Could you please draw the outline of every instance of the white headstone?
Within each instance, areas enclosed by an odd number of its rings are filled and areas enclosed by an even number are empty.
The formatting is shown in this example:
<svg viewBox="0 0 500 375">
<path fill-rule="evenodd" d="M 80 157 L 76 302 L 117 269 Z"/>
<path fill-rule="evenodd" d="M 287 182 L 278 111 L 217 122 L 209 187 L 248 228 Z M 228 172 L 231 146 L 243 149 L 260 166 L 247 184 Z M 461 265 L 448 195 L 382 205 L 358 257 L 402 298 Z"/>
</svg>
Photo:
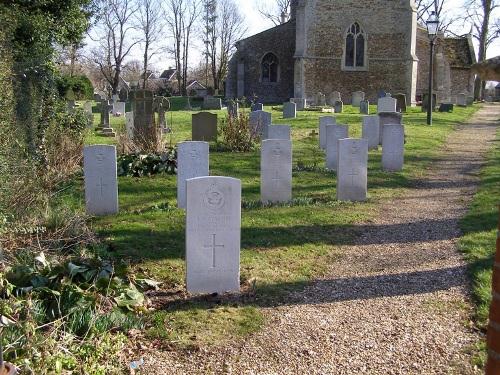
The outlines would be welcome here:
<svg viewBox="0 0 500 375">
<path fill-rule="evenodd" d="M 291 130 L 289 125 L 270 125 L 268 129 L 268 139 L 278 139 L 291 140 Z"/>
<path fill-rule="evenodd" d="M 364 139 L 345 138 L 338 141 L 338 155 L 337 178 L 337 199 L 341 201 L 365 201 L 367 196 L 367 174 L 368 152 L 368 142 Z"/>
<path fill-rule="evenodd" d="M 126 118 L 126 130 L 128 138 L 133 139 L 134 135 L 134 117 L 133 112 L 126 112 L 125 116 Z"/>
<path fill-rule="evenodd" d="M 404 161 L 404 126 L 399 124 L 387 124 L 383 127 L 382 158 L 382 168 L 386 171 L 400 171 L 403 169 Z"/>
<path fill-rule="evenodd" d="M 285 119 L 292 118 L 296 118 L 296 110 L 297 112 L 296 104 L 291 102 L 287 102 L 283 104 L 283 118 Z"/>
<path fill-rule="evenodd" d="M 86 210 L 89 215 L 94 215 L 98 216 L 109 215 L 118 213 L 118 192 L 116 147 L 109 145 L 93 145 L 84 147 L 84 177 Z"/>
<path fill-rule="evenodd" d="M 326 126 L 328 125 L 332 125 L 336 124 L 336 120 L 335 117 L 331 116 L 324 116 L 319 118 L 319 136 L 320 148 L 325 150 L 327 141 L 326 140 Z"/>
<path fill-rule="evenodd" d="M 326 146 L 326 168 L 330 170 L 336 170 L 337 166 L 338 150 L 338 140 L 348 138 L 348 125 L 327 125 L 325 130 L 326 130 L 327 145 Z"/>
<path fill-rule="evenodd" d="M 387 124 L 402 124 L 402 115 L 401 113 L 393 112 L 381 112 L 383 113 L 379 113 L 379 135 L 380 139 L 379 140 L 379 144 L 382 145 L 383 135 L 383 127 Z"/>
<path fill-rule="evenodd" d="M 208 176 L 209 174 L 209 142 L 193 141 L 183 142 L 178 144 L 177 151 L 177 203 L 179 208 L 186 208 L 186 180 L 193 178 Z"/>
<path fill-rule="evenodd" d="M 360 102 L 365 99 L 365 93 L 361 91 L 357 91 L 352 94 L 352 106 L 354 107 L 358 107 L 360 106 Z"/>
<path fill-rule="evenodd" d="M 377 108 L 378 113 L 388 112 L 393 113 L 391 112 L 396 112 L 397 104 L 397 100 L 393 98 L 392 98 L 390 94 L 387 94 L 385 97 L 378 99 L 378 103 Z"/>
<path fill-rule="evenodd" d="M 374 149 L 378 149 L 379 141 L 380 137 L 379 132 L 380 128 L 379 121 L 379 115 L 374 115 L 372 116 L 363 116 L 362 134 L 362 138 L 367 140 L 368 144 L 368 149 L 370 150 Z"/>
<path fill-rule="evenodd" d="M 289 202 L 292 198 L 292 144 L 290 140 L 285 140 L 270 139 L 262 141 L 261 156 L 261 199 L 263 203 L 270 202 L 274 203 L 281 202 Z"/>
<path fill-rule="evenodd" d="M 241 232 L 241 180 L 227 177 L 199 177 L 187 180 L 186 241 L 186 279 L 187 291 L 191 293 L 219 293 L 239 291 L 240 284 L 239 275 Z"/>
<path fill-rule="evenodd" d="M 118 115 L 124 116 L 125 114 L 125 102 L 116 102 L 114 103 L 113 104 L 113 115 Z"/>
<path fill-rule="evenodd" d="M 271 113 L 266 112 L 264 111 L 258 110 L 250 113 L 249 118 L 249 124 L 251 131 L 260 135 L 262 139 L 267 139 L 268 131 L 268 127 L 271 125 L 272 119 Z"/>
</svg>

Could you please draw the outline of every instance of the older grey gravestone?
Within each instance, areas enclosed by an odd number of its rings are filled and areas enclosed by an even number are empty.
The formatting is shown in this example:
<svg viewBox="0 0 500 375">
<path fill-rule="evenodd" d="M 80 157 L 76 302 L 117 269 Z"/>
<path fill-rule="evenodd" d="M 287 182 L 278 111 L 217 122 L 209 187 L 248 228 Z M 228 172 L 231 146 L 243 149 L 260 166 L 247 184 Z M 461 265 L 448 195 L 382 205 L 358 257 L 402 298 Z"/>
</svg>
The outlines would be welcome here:
<svg viewBox="0 0 500 375">
<path fill-rule="evenodd" d="M 227 177 L 199 177 L 187 180 L 186 235 L 186 281 L 187 291 L 191 293 L 213 293 L 238 292 L 240 285 L 240 270 L 241 222 L 241 180 Z"/>
<path fill-rule="evenodd" d="M 203 109 L 208 110 L 221 110 L 222 108 L 222 99 L 208 96 L 205 97 L 204 98 L 203 105 Z"/>
<path fill-rule="evenodd" d="M 251 112 L 258 111 L 263 111 L 264 109 L 264 105 L 261 103 L 253 103 L 251 106 Z"/>
<path fill-rule="evenodd" d="M 337 113 L 342 113 L 343 111 L 343 102 L 341 101 L 336 101 L 334 105 L 334 112 Z"/>
<path fill-rule="evenodd" d="M 355 107 L 359 107 L 362 100 L 365 100 L 365 93 L 361 91 L 357 91 L 352 94 L 352 106 Z"/>
<path fill-rule="evenodd" d="M 84 147 L 84 180 L 85 192 L 86 212 L 90 215 L 94 215 L 98 216 L 109 215 L 118 213 L 118 195 L 117 168 L 116 147 L 109 145 L 93 145 Z"/>
<path fill-rule="evenodd" d="M 291 140 L 291 130 L 290 125 L 272 125 L 268 127 L 268 139 L 274 139 Z"/>
<path fill-rule="evenodd" d="M 291 98 L 290 101 L 291 102 L 296 104 L 296 107 L 297 111 L 304 111 L 307 107 L 307 99 L 303 98 Z"/>
<path fill-rule="evenodd" d="M 324 116 L 319 118 L 319 138 L 320 148 L 324 150 L 326 150 L 327 145 L 326 130 L 326 126 L 328 125 L 332 125 L 336 124 L 336 118 L 332 116 Z"/>
<path fill-rule="evenodd" d="M 112 103 L 114 104 L 118 102 L 119 100 L 119 96 L 118 94 L 114 94 L 113 96 L 112 94 Z"/>
<path fill-rule="evenodd" d="M 466 100 L 467 106 L 472 106 L 474 103 L 474 97 L 472 96 L 467 96 Z"/>
<path fill-rule="evenodd" d="M 204 141 L 208 142 L 213 141 L 217 141 L 218 130 L 217 129 L 217 115 L 207 112 L 200 112 L 192 115 L 192 141 Z"/>
<path fill-rule="evenodd" d="M 383 129 L 383 127 L 387 124 L 402 124 L 402 114 L 395 112 L 393 113 L 387 112 L 383 113 L 378 113 L 379 119 L 379 144 L 382 145 Z"/>
<path fill-rule="evenodd" d="M 249 122 L 250 130 L 254 136 L 258 136 L 262 139 L 268 139 L 268 128 L 271 124 L 272 120 L 272 114 L 264 111 L 258 110 L 259 111 L 254 111 L 250 113 L 249 118 Z"/>
<path fill-rule="evenodd" d="M 360 139 L 346 138 L 338 141 L 338 154 L 337 177 L 337 200 L 342 201 L 365 201 L 367 197 L 367 174 L 368 152 L 368 144 L 366 139 Z"/>
<path fill-rule="evenodd" d="M 333 107 L 334 107 L 336 102 L 338 101 L 342 101 L 341 97 L 341 93 L 337 91 L 333 91 L 329 96 L 328 100 L 328 104 Z"/>
<path fill-rule="evenodd" d="M 348 138 L 348 125 L 337 125 L 326 125 L 326 136 L 327 140 L 326 151 L 326 169 L 335 171 L 337 169 L 338 153 L 338 140 Z"/>
<path fill-rule="evenodd" d="M 454 108 L 454 104 L 450 103 L 441 103 L 439 108 L 439 112 L 453 112 Z"/>
<path fill-rule="evenodd" d="M 107 100 L 102 100 L 100 106 L 100 111 L 101 115 L 100 122 L 100 127 L 102 128 L 109 127 L 110 121 L 109 122 L 110 115 L 109 117 L 109 112 L 112 108 L 112 107 Z"/>
<path fill-rule="evenodd" d="M 461 93 L 457 95 L 457 105 L 461 107 L 466 107 L 467 105 L 467 95 L 465 93 Z"/>
<path fill-rule="evenodd" d="M 129 139 L 133 139 L 134 135 L 134 116 L 133 112 L 126 112 L 125 116 L 126 120 L 126 132 Z"/>
<path fill-rule="evenodd" d="M 382 98 L 378 99 L 377 112 L 380 113 L 390 113 L 397 112 L 396 110 L 397 100 L 391 97 L 388 93 L 387 96 Z"/>
<path fill-rule="evenodd" d="M 326 104 L 326 96 L 322 92 L 318 92 L 316 95 L 315 101 L 315 105 L 318 106 L 325 106 Z"/>
<path fill-rule="evenodd" d="M 291 102 L 287 102 L 283 104 L 283 118 L 285 119 L 292 118 L 296 118 L 296 114 L 297 110 L 296 108 L 296 104 Z"/>
<path fill-rule="evenodd" d="M 232 118 L 238 117 L 239 111 L 239 103 L 233 100 L 229 100 L 227 103 L 227 106 L 228 116 Z"/>
<path fill-rule="evenodd" d="M 386 124 L 383 128 L 382 157 L 382 169 L 386 171 L 400 171 L 403 169 L 404 161 L 404 126 L 399 124 Z"/>
<path fill-rule="evenodd" d="M 113 104 L 113 115 L 116 116 L 124 116 L 125 114 L 125 107 L 126 103 L 124 102 L 116 102 L 114 103 Z"/>
<path fill-rule="evenodd" d="M 365 100 L 362 100 L 360 103 L 360 114 L 370 115 L 369 114 L 369 101 Z"/>
<path fill-rule="evenodd" d="M 368 150 L 377 149 L 380 141 L 380 137 L 379 133 L 380 129 L 379 122 L 379 115 L 373 115 L 371 116 L 363 116 L 362 134 L 362 138 L 367 140 L 368 144 Z"/>
<path fill-rule="evenodd" d="M 186 180 L 193 178 L 208 176 L 209 174 L 209 142 L 198 142 L 182 142 L 178 144 L 177 151 L 177 202 L 178 208 L 186 208 Z"/>
<path fill-rule="evenodd" d="M 261 199 L 263 203 L 272 203 L 287 202 L 292 199 L 292 144 L 290 140 L 269 139 L 262 141 L 261 156 Z"/>
<path fill-rule="evenodd" d="M 94 94 L 94 101 L 99 102 L 104 99 L 103 96 L 99 95 L 101 94 L 95 93 Z"/>
<path fill-rule="evenodd" d="M 427 111 L 428 104 L 428 93 L 425 93 L 421 96 L 423 97 L 422 102 L 422 110 L 423 112 Z M 434 93 L 432 95 L 433 107 L 432 105 L 433 109 L 434 110 L 437 104 L 437 95 L 438 94 Z"/>
<path fill-rule="evenodd" d="M 139 131 L 140 134 L 148 134 L 154 125 L 154 121 L 153 98 L 153 92 L 149 90 L 136 90 L 130 93 L 132 104 L 132 111 L 134 118 L 134 127 L 135 131 Z"/>
<path fill-rule="evenodd" d="M 406 95 L 402 93 L 401 93 L 394 95 L 393 98 L 396 99 L 396 111 L 399 112 L 403 112 L 403 113 L 407 112 L 407 104 Z"/>
</svg>

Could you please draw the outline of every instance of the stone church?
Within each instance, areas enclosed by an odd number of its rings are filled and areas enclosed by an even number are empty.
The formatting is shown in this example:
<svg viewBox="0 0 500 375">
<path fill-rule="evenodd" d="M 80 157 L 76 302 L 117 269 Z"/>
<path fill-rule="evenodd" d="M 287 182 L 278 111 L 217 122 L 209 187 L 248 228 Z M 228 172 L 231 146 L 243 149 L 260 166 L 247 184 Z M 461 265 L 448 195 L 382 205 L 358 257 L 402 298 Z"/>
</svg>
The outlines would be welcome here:
<svg viewBox="0 0 500 375">
<path fill-rule="evenodd" d="M 428 91 L 429 55 L 429 41 L 426 28 L 418 24 L 414 0 L 292 0 L 290 21 L 238 42 L 236 52 L 231 60 L 226 85 L 226 98 L 257 97 L 259 101 L 267 103 L 278 103 L 294 98 L 306 98 L 312 103 L 318 92 L 328 95 L 334 91 L 340 91 L 344 103 L 351 103 L 351 92 L 364 91 L 368 100 L 376 102 L 379 92 L 405 93 L 410 103 L 415 104 Z M 434 89 L 440 102 L 454 102 L 456 95 L 463 92 L 473 94 L 474 76 L 470 67 L 476 60 L 471 35 L 456 38 L 440 37 L 437 42 L 434 64 Z"/>
</svg>

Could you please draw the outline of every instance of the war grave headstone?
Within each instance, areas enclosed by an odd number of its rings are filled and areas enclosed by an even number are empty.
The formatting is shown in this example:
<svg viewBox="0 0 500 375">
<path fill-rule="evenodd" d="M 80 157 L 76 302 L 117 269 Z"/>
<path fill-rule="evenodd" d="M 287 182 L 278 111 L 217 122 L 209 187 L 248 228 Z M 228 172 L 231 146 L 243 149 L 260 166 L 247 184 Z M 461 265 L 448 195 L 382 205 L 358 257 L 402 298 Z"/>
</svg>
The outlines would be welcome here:
<svg viewBox="0 0 500 375">
<path fill-rule="evenodd" d="M 328 125 L 332 125 L 336 124 L 336 118 L 332 116 L 324 116 L 319 118 L 319 138 L 320 148 L 324 150 L 326 150 L 327 143 L 326 132 L 326 126 Z"/>
<path fill-rule="evenodd" d="M 378 99 L 377 112 L 380 113 L 390 113 L 397 112 L 396 110 L 397 104 L 397 100 L 391 97 L 389 93 L 388 96 Z"/>
<path fill-rule="evenodd" d="M 341 101 L 336 101 L 334 105 L 334 112 L 337 113 L 342 113 L 343 111 L 343 102 Z"/>
<path fill-rule="evenodd" d="M 439 108 L 439 112 L 453 112 L 454 108 L 454 104 L 450 103 L 441 103 Z"/>
<path fill-rule="evenodd" d="M 362 138 L 367 140 L 368 144 L 368 150 L 377 149 L 380 141 L 380 137 L 379 133 L 380 129 L 379 120 L 379 115 L 373 115 L 371 116 L 363 116 L 362 134 Z"/>
<path fill-rule="evenodd" d="M 365 100 L 365 93 L 361 91 L 357 91 L 352 93 L 352 106 L 355 107 L 359 107 L 362 100 Z"/>
<path fill-rule="evenodd" d="M 304 98 L 291 98 L 290 101 L 291 102 L 296 104 L 296 107 L 297 111 L 302 111 L 306 109 L 307 107 L 307 100 Z"/>
<path fill-rule="evenodd" d="M 178 208 L 186 208 L 186 181 L 192 178 L 208 176 L 209 174 L 209 142 L 189 141 L 191 142 L 182 142 L 178 144 L 177 150 L 177 202 Z"/>
<path fill-rule="evenodd" d="M 203 105 L 203 109 L 208 110 L 221 110 L 222 108 L 222 99 L 208 96 L 205 97 L 204 98 Z"/>
<path fill-rule="evenodd" d="M 126 112 L 125 116 L 126 118 L 126 128 L 127 136 L 131 139 L 133 139 L 134 135 L 134 116 L 133 112 Z"/>
<path fill-rule="evenodd" d="M 241 180 L 227 177 L 199 177 L 187 180 L 186 235 L 186 281 L 187 291 L 191 293 L 211 293 L 238 292 L 240 287 L 240 257 L 241 235 Z"/>
<path fill-rule="evenodd" d="M 86 212 L 90 215 L 94 215 L 98 216 L 115 214 L 118 213 L 118 192 L 116 147 L 109 145 L 93 145 L 84 147 L 84 180 L 85 192 Z"/>
<path fill-rule="evenodd" d="M 368 153 L 368 142 L 364 139 L 359 139 L 347 138 L 338 140 L 338 154 L 337 177 L 337 200 L 342 201 L 365 201 L 367 197 L 367 175 Z"/>
<path fill-rule="evenodd" d="M 472 96 L 467 96 L 466 100 L 467 106 L 472 106 L 474 103 L 474 97 Z"/>
<path fill-rule="evenodd" d="M 407 106 L 406 95 L 402 93 L 400 93 L 393 96 L 393 97 L 396 101 L 396 112 L 403 112 L 403 113 L 407 112 Z"/>
<path fill-rule="evenodd" d="M 249 124 L 252 134 L 257 135 L 261 137 L 261 139 L 268 139 L 268 128 L 272 122 L 272 114 L 264 111 L 259 110 L 250 113 L 249 118 Z"/>
<path fill-rule="evenodd" d="M 427 111 L 428 103 L 428 94 L 426 93 L 424 93 L 422 97 L 422 111 L 425 112 Z M 434 93 L 432 95 L 433 106 L 433 110 L 434 110 L 437 104 L 437 95 L 438 94 Z"/>
<path fill-rule="evenodd" d="M 370 111 L 369 110 L 369 101 L 367 100 L 362 100 L 360 103 L 360 114 L 362 114 L 369 115 Z"/>
<path fill-rule="evenodd" d="M 404 161 L 404 126 L 399 124 L 386 124 L 383 128 L 382 157 L 382 169 L 386 171 L 400 171 L 403 169 Z"/>
<path fill-rule="evenodd" d="M 217 115 L 207 112 L 200 112 L 192 115 L 192 141 L 204 141 L 206 142 L 217 141 L 218 130 L 217 129 Z"/>
<path fill-rule="evenodd" d="M 337 91 L 333 91 L 329 96 L 328 103 L 330 106 L 334 107 L 336 102 L 338 101 L 342 101 L 341 97 L 341 93 Z"/>
<path fill-rule="evenodd" d="M 318 92 L 316 95 L 315 102 L 316 106 L 326 106 L 326 96 L 322 92 Z"/>
<path fill-rule="evenodd" d="M 125 112 L 125 107 L 126 103 L 124 102 L 118 102 L 120 101 L 113 103 L 113 115 L 116 116 L 124 116 Z"/>
<path fill-rule="evenodd" d="M 463 93 L 461 93 L 457 95 L 457 105 L 461 107 L 466 107 L 467 105 L 467 95 Z"/>
<path fill-rule="evenodd" d="M 268 127 L 268 139 L 276 139 L 291 140 L 291 129 L 289 125 L 272 125 Z"/>
<path fill-rule="evenodd" d="M 378 114 L 379 120 L 379 144 L 382 145 L 383 135 L 383 127 L 387 124 L 402 124 L 402 114 L 396 112 L 392 113 L 388 112 L 383 112 L 385 113 L 380 113 Z"/>
<path fill-rule="evenodd" d="M 287 102 L 283 104 L 283 118 L 285 119 L 292 118 L 296 118 L 296 111 L 297 113 L 296 105 L 295 103 Z"/>
<path fill-rule="evenodd" d="M 262 141 L 261 156 L 261 199 L 263 203 L 272 203 L 287 202 L 292 199 L 292 144 L 290 140 L 269 139 Z"/>
<path fill-rule="evenodd" d="M 264 105 L 261 103 L 253 103 L 251 106 L 251 112 L 259 111 L 263 111 L 264 109 Z"/>
<path fill-rule="evenodd" d="M 227 103 L 227 106 L 228 116 L 232 118 L 237 117 L 238 117 L 239 111 L 239 103 L 235 101 L 231 100 L 230 99 Z"/>
<path fill-rule="evenodd" d="M 326 168 L 333 171 L 337 170 L 338 154 L 338 140 L 345 138 L 348 138 L 348 125 L 340 125 L 326 125 L 326 136 L 327 140 L 326 151 Z"/>
</svg>

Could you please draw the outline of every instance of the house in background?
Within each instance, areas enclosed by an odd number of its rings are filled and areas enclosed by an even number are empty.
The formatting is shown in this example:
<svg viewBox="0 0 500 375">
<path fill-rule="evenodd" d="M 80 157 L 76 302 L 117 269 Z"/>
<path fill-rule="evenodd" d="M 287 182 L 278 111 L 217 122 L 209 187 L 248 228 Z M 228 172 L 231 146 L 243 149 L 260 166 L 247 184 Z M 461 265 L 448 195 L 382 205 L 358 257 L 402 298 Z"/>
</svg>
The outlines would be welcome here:
<svg viewBox="0 0 500 375">
<path fill-rule="evenodd" d="M 187 87 L 187 92 L 190 96 L 203 97 L 207 96 L 207 88 L 196 80 L 192 80 Z M 195 91 L 197 95 L 192 95 Z"/>
</svg>

